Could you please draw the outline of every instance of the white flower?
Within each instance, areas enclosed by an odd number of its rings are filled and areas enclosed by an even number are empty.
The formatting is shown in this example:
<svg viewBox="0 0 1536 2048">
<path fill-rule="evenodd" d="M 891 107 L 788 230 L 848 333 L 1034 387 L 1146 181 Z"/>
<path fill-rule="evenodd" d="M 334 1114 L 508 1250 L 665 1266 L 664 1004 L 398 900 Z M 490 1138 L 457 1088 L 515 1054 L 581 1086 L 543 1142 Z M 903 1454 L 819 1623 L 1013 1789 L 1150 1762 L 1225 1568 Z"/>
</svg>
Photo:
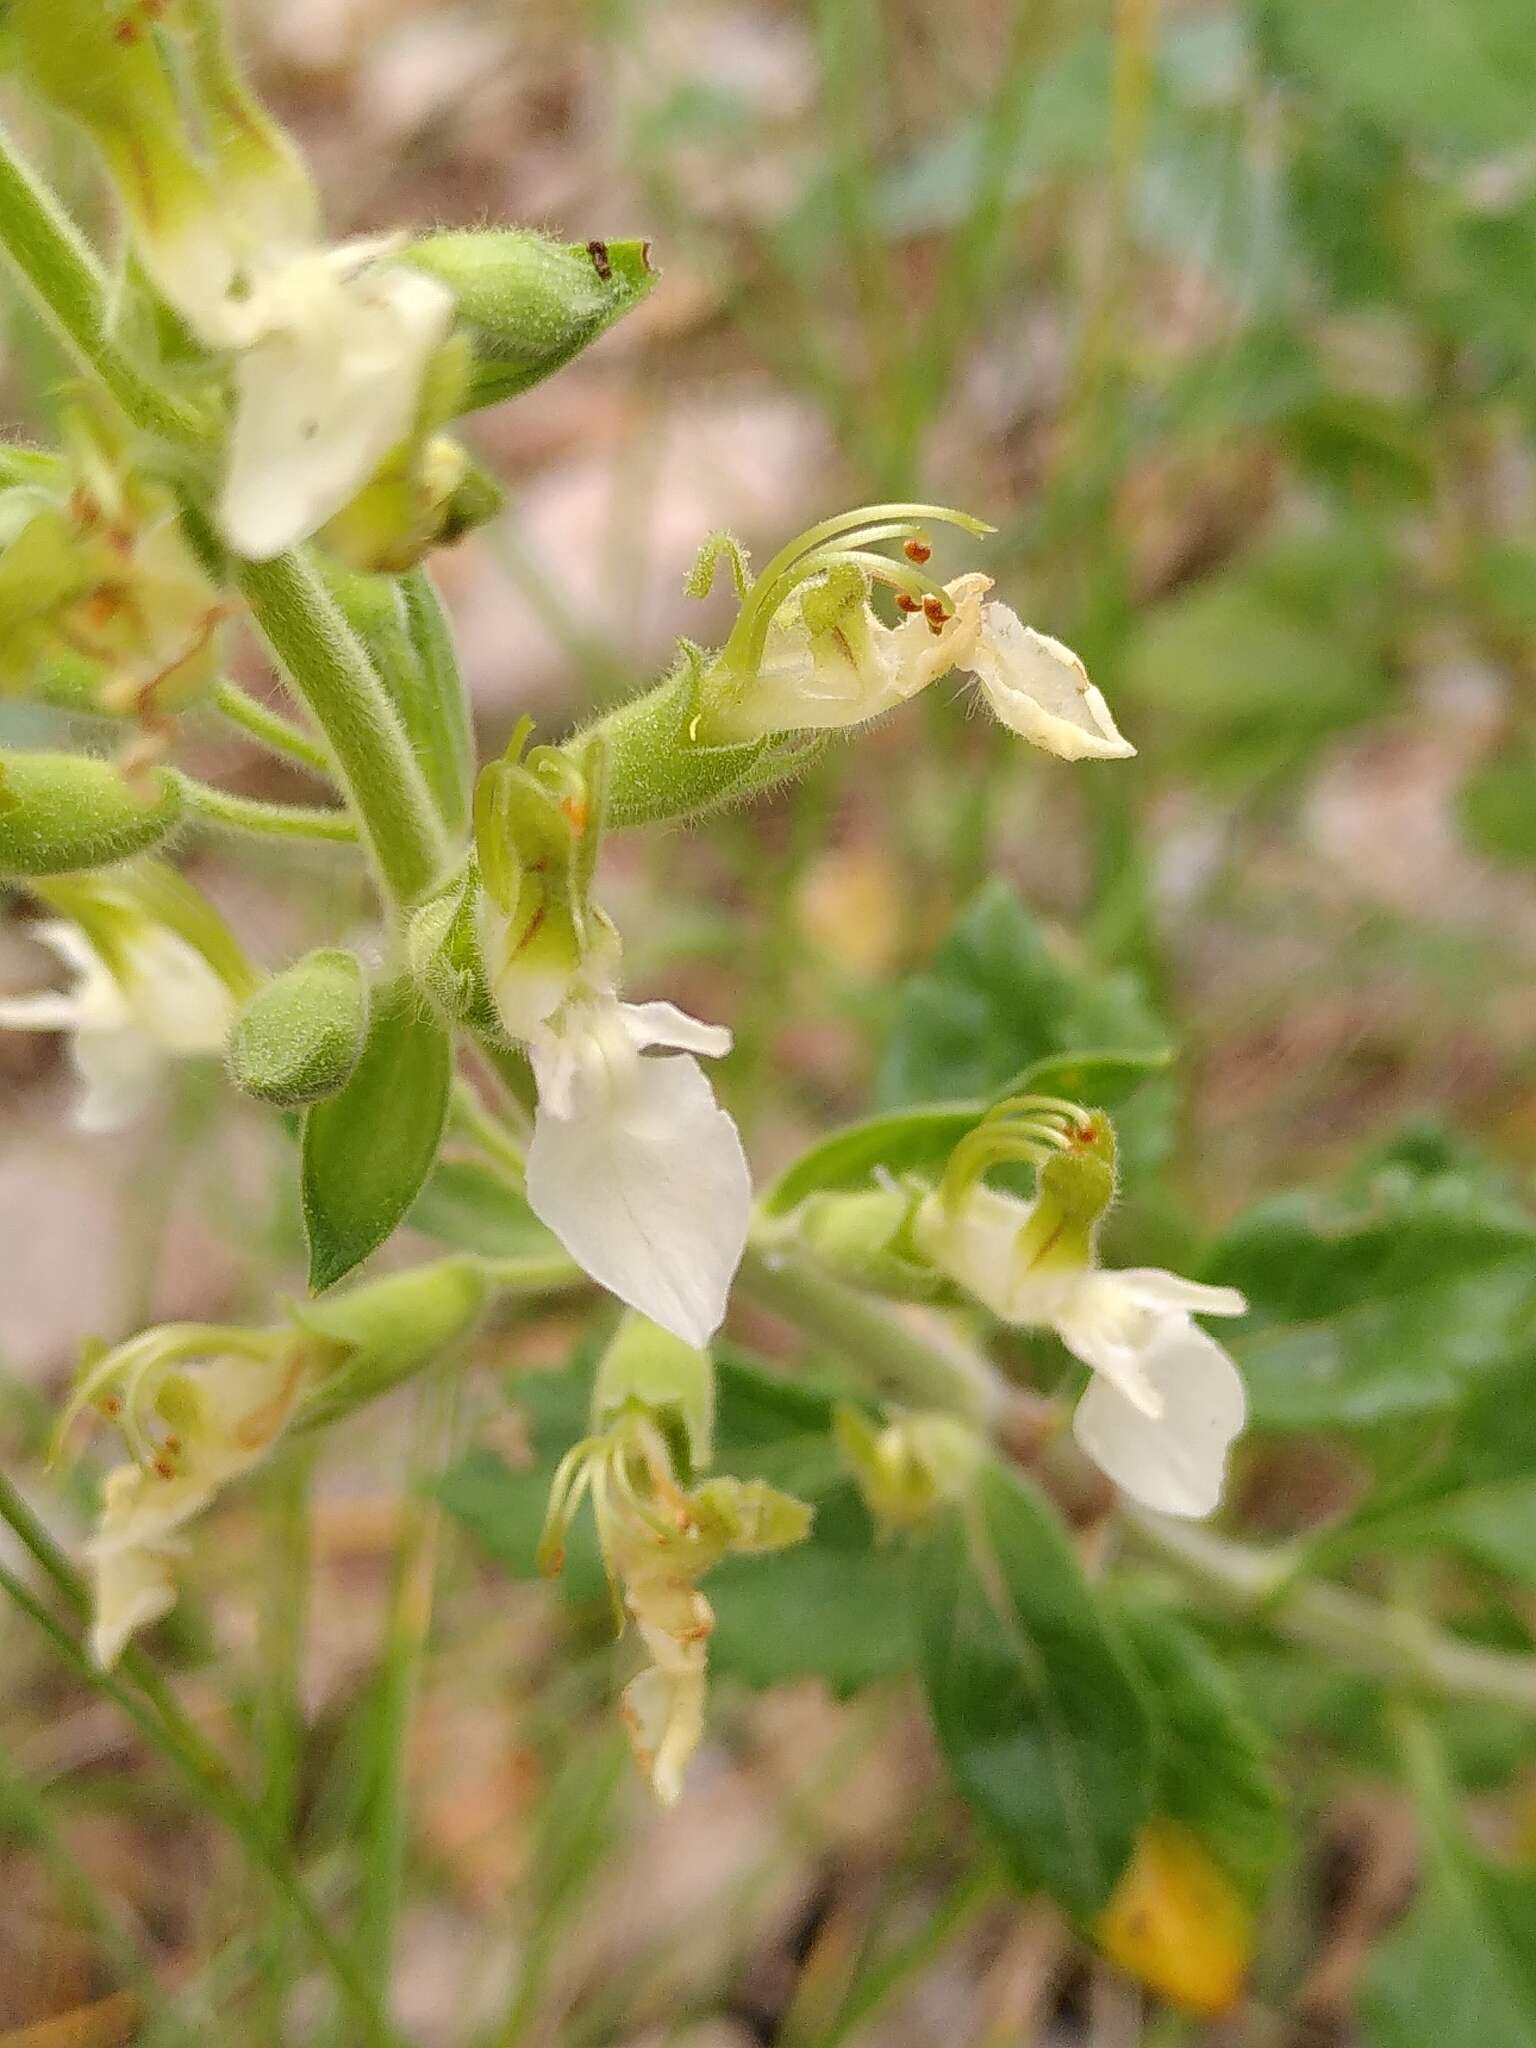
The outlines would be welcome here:
<svg viewBox="0 0 1536 2048">
<path fill-rule="evenodd" d="M 735 1124 L 719 1106 L 694 1054 L 719 1057 L 730 1049 L 730 1032 L 703 1024 L 668 1003 L 625 1004 L 611 991 L 572 995 L 532 1032 L 527 1045 L 538 1089 L 538 1108 L 525 1166 L 529 1204 L 583 1268 L 615 1295 L 688 1344 L 703 1349 L 723 1319 L 729 1288 L 745 1245 L 751 1206 L 750 1172 Z M 666 1057 L 643 1057 L 650 1048 L 667 1048 Z"/>
<path fill-rule="evenodd" d="M 444 284 L 385 258 L 391 244 L 365 241 L 301 253 L 256 286 L 250 299 L 237 306 L 226 332 L 238 338 L 235 364 L 236 418 L 218 516 L 225 537 L 237 552 L 256 561 L 276 556 L 322 526 L 364 487 L 393 448 L 411 434 L 426 370 L 452 323 L 454 301 Z"/>
<path fill-rule="evenodd" d="M 974 572 L 946 584 L 947 616 L 916 610 L 892 627 L 882 622 L 866 602 L 850 605 L 834 625 L 814 628 L 804 608 L 817 597 L 815 587 L 783 605 L 768 628 L 758 666 L 744 682 L 727 687 L 711 717 L 711 738 L 738 741 L 790 730 L 844 727 L 874 719 L 954 671 L 970 670 L 997 720 L 1028 741 L 1064 760 L 1126 758 L 1136 750 L 1119 732 L 1102 693 L 1091 683 L 1079 658 L 1060 642 L 1023 625 L 1011 609 L 998 602 L 983 603 L 992 580 Z"/>
<path fill-rule="evenodd" d="M 1019 1247 L 1036 1205 L 978 1184 L 953 1215 L 933 1196 L 919 1210 L 914 1232 L 923 1254 L 1007 1322 L 1053 1328 L 1069 1350 L 1095 1371 L 1075 1414 L 1073 1430 L 1082 1448 L 1118 1486 L 1155 1511 L 1190 1517 L 1207 1516 L 1219 1502 L 1227 1449 L 1244 1424 L 1246 1396 L 1231 1356 L 1192 1321 L 1198 1315 L 1236 1316 L 1247 1312 L 1244 1297 L 1234 1289 L 1202 1285 L 1158 1269 L 1107 1271 L 1086 1263 L 1020 1262 Z"/>
<path fill-rule="evenodd" d="M 174 1059 L 222 1053 L 236 1005 L 229 989 L 201 953 L 166 927 L 146 922 L 122 932 L 117 966 L 108 963 L 77 924 L 51 919 L 30 927 L 33 936 L 55 953 L 76 979 L 66 992 L 44 992 L 0 1001 L 0 1028 L 66 1031 L 72 1034 L 71 1054 L 84 1086 L 73 1117 L 78 1128 L 94 1134 L 118 1130 L 135 1119 L 157 1092 Z"/>
<path fill-rule="evenodd" d="M 288 1420 L 303 1380 L 303 1366 L 284 1350 L 265 1357 L 217 1357 L 193 1371 L 162 1375 L 136 1396 L 136 1405 L 153 1409 L 151 1437 L 139 1415 L 132 1418 L 145 1462 L 116 1466 L 104 1479 L 102 1516 L 85 1549 L 93 1575 L 92 1655 L 103 1669 L 112 1667 L 133 1635 L 168 1612 L 176 1600 L 176 1565 L 188 1549 L 184 1526 L 207 1507 L 219 1489 L 258 1463 Z"/>
</svg>

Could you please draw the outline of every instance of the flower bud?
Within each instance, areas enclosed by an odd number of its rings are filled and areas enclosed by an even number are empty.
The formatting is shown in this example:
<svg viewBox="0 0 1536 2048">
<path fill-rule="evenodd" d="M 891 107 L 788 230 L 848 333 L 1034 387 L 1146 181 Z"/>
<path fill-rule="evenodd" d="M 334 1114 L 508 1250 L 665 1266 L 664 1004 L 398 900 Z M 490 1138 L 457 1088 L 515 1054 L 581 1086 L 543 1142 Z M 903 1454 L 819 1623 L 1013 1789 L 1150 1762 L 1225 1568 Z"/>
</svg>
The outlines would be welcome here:
<svg viewBox="0 0 1536 2048">
<path fill-rule="evenodd" d="M 634 240 L 561 245 L 527 229 L 449 231 L 414 242 L 401 259 L 445 282 L 455 295 L 460 320 L 468 327 L 476 358 L 464 403 L 467 411 L 519 394 L 564 365 L 648 293 L 656 281 L 647 243 Z"/>
<path fill-rule="evenodd" d="M 410 1269 L 321 1300 L 288 1304 L 293 1322 L 319 1345 L 321 1371 L 303 1405 L 298 1426 L 309 1428 L 329 1423 L 386 1392 L 433 1363 L 450 1346 L 467 1335 L 485 1307 L 490 1285 L 484 1270 L 472 1257 L 452 1257 Z"/>
<path fill-rule="evenodd" d="M 850 1284 L 898 1299 L 931 1300 L 943 1292 L 946 1282 L 916 1250 L 911 1239 L 911 1224 L 923 1191 L 891 1187 L 854 1192 L 821 1192 L 808 1197 L 794 1213 L 795 1238 L 830 1270 Z"/>
<path fill-rule="evenodd" d="M 592 1421 L 595 1431 L 609 1430 L 631 1407 L 647 1412 L 663 1432 L 684 1476 L 705 1469 L 712 1459 L 715 1404 L 715 1375 L 711 1358 L 635 1312 L 626 1313 L 599 1362 L 593 1388 Z"/>
<path fill-rule="evenodd" d="M 350 1077 L 362 1053 L 367 1031 L 367 991 L 360 962 L 349 951 L 327 948 L 313 951 L 255 992 L 233 1025 L 228 1054 L 232 1078 L 244 1092 L 281 1107 L 298 1107 L 337 1093 Z"/>
<path fill-rule="evenodd" d="M 56 875 L 122 861 L 161 841 L 178 824 L 183 806 L 179 786 L 170 774 L 159 770 L 132 779 L 108 762 L 68 753 L 0 751 L 0 877 Z"/>
<path fill-rule="evenodd" d="M 839 1403 L 834 1415 L 834 1432 L 840 1452 L 853 1473 L 873 1518 L 883 1529 L 894 1530 L 916 1526 L 965 1493 L 985 1452 L 977 1431 L 955 1417 L 933 1411 L 898 1416 L 881 1428 L 851 1404 Z"/>
<path fill-rule="evenodd" d="M 497 516 L 505 503 L 504 493 L 490 474 L 471 460 L 461 445 L 446 436 L 434 435 L 418 446 L 405 442 L 368 483 L 320 532 L 319 541 L 350 568 L 361 572 L 399 575 L 417 565 L 436 547 L 452 545 L 469 532 Z"/>
</svg>

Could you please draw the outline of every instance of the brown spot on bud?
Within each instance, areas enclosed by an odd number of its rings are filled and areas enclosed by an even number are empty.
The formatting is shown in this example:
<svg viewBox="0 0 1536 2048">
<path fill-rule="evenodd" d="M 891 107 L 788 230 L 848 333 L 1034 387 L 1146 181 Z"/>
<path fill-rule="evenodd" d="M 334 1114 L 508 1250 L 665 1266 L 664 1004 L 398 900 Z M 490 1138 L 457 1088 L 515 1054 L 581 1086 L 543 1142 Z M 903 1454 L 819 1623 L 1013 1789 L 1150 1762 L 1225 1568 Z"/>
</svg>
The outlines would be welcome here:
<svg viewBox="0 0 1536 2048">
<path fill-rule="evenodd" d="M 102 1397 L 99 1404 L 100 1412 L 109 1419 L 114 1419 L 122 1413 L 123 1404 L 120 1396 L 113 1392 Z"/>
<path fill-rule="evenodd" d="M 600 239 L 594 238 L 587 243 L 587 249 L 599 279 L 605 282 L 609 281 L 612 275 L 612 267 L 607 244 Z"/>
<path fill-rule="evenodd" d="M 905 613 L 911 614 L 919 612 L 923 607 L 920 601 L 905 591 L 900 591 L 896 593 L 895 602 L 898 609 Z"/>
<path fill-rule="evenodd" d="M 164 1480 L 169 1481 L 175 1477 L 175 1466 L 169 1458 L 162 1457 L 155 1460 L 153 1468 L 155 1474 Z"/>
<path fill-rule="evenodd" d="M 931 558 L 932 550 L 931 545 L 920 537 L 914 536 L 905 541 L 903 550 L 908 559 L 916 564 L 924 564 Z"/>
<path fill-rule="evenodd" d="M 113 30 L 114 39 L 121 45 L 132 45 L 138 40 L 141 32 L 137 24 L 127 17 L 118 21 Z"/>
<path fill-rule="evenodd" d="M 577 797 L 567 797 L 560 801 L 559 808 L 576 833 L 580 834 L 586 830 L 589 819 L 589 807 L 584 799 Z"/>
<path fill-rule="evenodd" d="M 164 1440 L 164 1450 L 170 1457 L 179 1457 L 182 1449 L 181 1439 L 176 1434 L 168 1434 Z"/>
</svg>

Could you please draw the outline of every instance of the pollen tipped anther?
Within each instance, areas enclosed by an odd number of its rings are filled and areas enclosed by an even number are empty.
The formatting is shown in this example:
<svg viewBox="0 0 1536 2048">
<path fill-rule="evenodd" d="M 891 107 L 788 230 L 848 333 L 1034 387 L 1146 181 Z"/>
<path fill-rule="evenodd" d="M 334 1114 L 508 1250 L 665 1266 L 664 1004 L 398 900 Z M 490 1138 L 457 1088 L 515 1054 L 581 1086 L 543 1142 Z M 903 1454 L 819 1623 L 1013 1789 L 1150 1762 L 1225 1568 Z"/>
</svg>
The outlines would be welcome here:
<svg viewBox="0 0 1536 2048">
<path fill-rule="evenodd" d="M 925 538 L 914 536 L 905 541 L 903 550 L 908 559 L 915 564 L 921 565 L 927 563 L 932 554 L 932 547 Z"/>
</svg>

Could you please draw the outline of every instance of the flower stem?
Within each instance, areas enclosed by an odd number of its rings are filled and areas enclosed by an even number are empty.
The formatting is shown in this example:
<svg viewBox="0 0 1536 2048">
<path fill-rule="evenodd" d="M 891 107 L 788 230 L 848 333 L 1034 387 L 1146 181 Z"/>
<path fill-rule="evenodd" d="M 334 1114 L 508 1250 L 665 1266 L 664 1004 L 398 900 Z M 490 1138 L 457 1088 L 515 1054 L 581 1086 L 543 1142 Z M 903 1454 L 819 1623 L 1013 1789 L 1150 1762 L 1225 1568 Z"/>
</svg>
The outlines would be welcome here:
<svg viewBox="0 0 1536 2048">
<path fill-rule="evenodd" d="M 1298 1647 L 1324 1653 L 1336 1664 L 1385 1682 L 1415 1686 L 1440 1695 L 1536 1715 L 1536 1659 L 1491 1650 L 1453 1638 L 1411 1611 L 1392 1608 L 1336 1584 L 1294 1580 L 1282 1560 L 1187 1524 L 1128 1507 L 1124 1527 L 1138 1548 L 1177 1570 L 1220 1609 L 1255 1621 Z"/>
<path fill-rule="evenodd" d="M 426 893 L 441 873 L 449 857 L 438 813 L 400 721 L 362 646 L 308 564 L 299 555 L 287 554 L 269 562 L 242 562 L 240 582 L 255 619 L 326 739 L 389 902 L 399 911 Z"/>
<path fill-rule="evenodd" d="M 176 771 L 175 776 L 187 811 L 202 825 L 243 835 L 334 844 L 356 844 L 359 836 L 357 825 L 347 811 L 308 805 L 291 805 L 240 797 Z"/>
<path fill-rule="evenodd" d="M 82 366 L 97 376 L 134 425 L 194 447 L 209 441 L 213 424 L 160 388 L 123 351 L 110 335 L 107 284 L 98 262 L 52 192 L 23 159 L 8 135 L 0 128 L 0 245 L 33 299 Z"/>
<path fill-rule="evenodd" d="M 215 685 L 209 700 L 212 709 L 227 723 L 236 727 L 272 753 L 328 781 L 331 775 L 331 764 L 324 750 L 307 734 L 229 680 L 225 678 Z"/>
<path fill-rule="evenodd" d="M 791 1256 L 749 1247 L 738 1276 L 744 1292 L 859 1369 L 878 1386 L 907 1402 L 959 1414 L 985 1428 L 994 1422 L 1006 1392 L 988 1362 L 943 1335 L 921 1332 L 912 1319 L 900 1316 Z"/>
</svg>

